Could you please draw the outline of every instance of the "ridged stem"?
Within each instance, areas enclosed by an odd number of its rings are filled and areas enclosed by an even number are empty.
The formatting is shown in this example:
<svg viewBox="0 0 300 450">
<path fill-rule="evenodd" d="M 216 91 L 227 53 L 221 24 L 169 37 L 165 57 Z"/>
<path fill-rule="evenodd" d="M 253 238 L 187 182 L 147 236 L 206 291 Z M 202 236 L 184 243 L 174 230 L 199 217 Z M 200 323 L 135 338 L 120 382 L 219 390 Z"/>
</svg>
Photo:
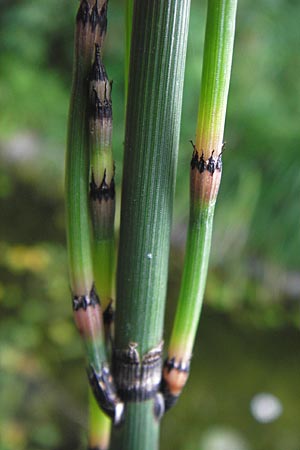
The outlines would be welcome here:
<svg viewBox="0 0 300 450">
<path fill-rule="evenodd" d="M 96 45 L 95 52 L 95 57 L 90 79 L 90 99 L 89 122 L 89 139 L 91 162 L 90 185 L 90 195 L 93 235 L 93 253 L 95 282 L 98 293 L 100 297 L 103 310 L 105 311 L 112 301 L 112 289 L 114 269 L 114 227 L 115 205 L 115 193 L 114 174 L 115 170 L 112 152 L 112 117 L 111 84 L 108 79 L 104 66 L 101 59 L 100 48 Z"/>
<path fill-rule="evenodd" d="M 190 361 L 202 305 L 206 282 L 211 243 L 214 209 L 221 179 L 222 161 L 223 137 L 232 60 L 237 0 L 208 0 L 208 6 L 202 78 L 199 110 L 195 144 L 191 164 L 191 176 L 190 187 L 191 197 L 189 226 L 183 275 L 174 325 L 164 371 L 164 382 L 169 393 L 176 400 L 187 379 Z"/>
<path fill-rule="evenodd" d="M 66 160 L 66 206 L 67 228 L 67 240 L 69 260 L 70 280 L 72 293 L 78 295 L 88 295 L 92 289 L 93 281 L 93 273 L 91 252 L 88 193 L 89 156 L 87 142 L 87 129 L 86 125 L 88 100 L 88 88 L 87 79 L 91 66 L 93 47 L 93 35 L 89 23 L 85 23 L 81 16 L 82 12 L 82 4 L 78 12 L 76 25 L 73 79 L 70 104 Z"/>
<path fill-rule="evenodd" d="M 170 235 L 182 100 L 183 81 L 188 30 L 190 0 L 147 0 L 143 2 L 135 2 L 134 10 L 126 125 L 125 152 L 122 192 L 121 224 L 117 284 L 117 296 L 115 345 L 117 349 L 127 349 L 130 342 L 136 343 L 140 357 L 160 343 L 162 339 L 168 265 Z M 127 403 L 124 425 L 118 430 L 113 430 L 113 449 L 140 450 L 158 449 L 159 427 L 153 411 L 153 399 L 144 401 Z"/>
<path fill-rule="evenodd" d="M 125 106 L 127 102 L 128 89 L 129 75 L 130 57 L 131 39 L 132 30 L 133 8 L 134 0 L 126 0 L 126 20 L 125 27 L 126 37 L 125 58 Z"/>
<path fill-rule="evenodd" d="M 77 328 L 81 335 L 85 346 L 88 363 L 93 365 L 96 370 L 100 370 L 106 358 L 102 313 L 97 294 L 94 287 L 93 262 L 91 244 L 90 211 L 88 194 L 89 178 L 89 149 L 88 126 L 89 87 L 88 80 L 91 69 L 93 55 L 95 44 L 101 46 L 106 28 L 106 3 L 102 2 L 81 0 L 76 20 L 74 61 L 73 78 L 70 107 L 66 159 L 66 202 L 67 242 L 69 259 L 70 281 L 73 300 L 74 318 Z M 94 426 L 96 418 L 92 418 L 90 429 Z"/>
</svg>

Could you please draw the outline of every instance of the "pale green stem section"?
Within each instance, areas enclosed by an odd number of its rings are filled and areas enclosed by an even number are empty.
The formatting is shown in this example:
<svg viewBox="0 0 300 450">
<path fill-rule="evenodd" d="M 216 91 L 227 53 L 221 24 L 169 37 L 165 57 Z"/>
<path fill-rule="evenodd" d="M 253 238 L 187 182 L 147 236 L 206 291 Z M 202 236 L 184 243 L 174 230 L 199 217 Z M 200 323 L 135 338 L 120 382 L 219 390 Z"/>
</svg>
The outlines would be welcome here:
<svg viewBox="0 0 300 450">
<path fill-rule="evenodd" d="M 100 409 L 90 389 L 89 392 L 89 448 L 92 449 L 99 448 L 99 450 L 107 450 L 109 446 L 110 435 L 111 421 Z"/>
<path fill-rule="evenodd" d="M 89 177 L 88 119 L 89 86 L 87 81 L 91 67 L 92 55 L 94 48 L 94 41 L 87 24 L 84 28 L 81 22 L 76 25 L 73 79 L 70 107 L 66 157 L 66 178 L 65 182 L 66 200 L 67 242 L 69 259 L 70 281 L 72 294 L 77 296 L 90 294 L 93 284 L 93 265 L 91 245 L 90 212 L 88 195 Z M 80 310 L 74 313 L 76 323 L 79 330 L 83 330 L 83 337 L 88 361 L 93 363 L 98 371 L 105 357 L 104 338 L 98 308 L 88 307 L 86 311 Z M 102 412 L 95 413 L 95 407 L 92 408 L 90 417 L 92 421 L 91 428 L 97 420 L 99 428 L 103 425 L 102 434 L 106 435 L 109 425 L 102 424 L 107 421 Z M 99 414 L 103 418 L 98 422 Z"/>
<path fill-rule="evenodd" d="M 172 335 L 170 343 L 169 354 L 171 358 L 175 356 L 179 360 L 188 360 L 191 355 L 201 310 L 206 282 L 211 243 L 212 230 L 215 202 L 212 202 L 208 205 L 195 206 L 191 208 L 188 234 L 186 248 L 186 252 L 184 269 L 175 321 Z"/>
<path fill-rule="evenodd" d="M 170 342 L 169 357 L 174 357 L 178 360 L 188 361 L 191 356 L 201 310 L 205 288 L 210 251 L 214 211 L 219 182 L 212 181 L 208 188 L 209 177 L 221 176 L 219 174 L 209 175 L 199 174 L 192 176 L 191 189 L 191 207 L 184 269 L 175 321 Z M 220 152 L 222 145 L 231 68 L 234 38 L 237 0 L 209 0 L 207 18 L 203 70 L 198 121 L 196 139 L 196 146 L 200 155 L 203 150 L 205 161 L 211 156 L 214 149 L 215 159 Z"/>
<path fill-rule="evenodd" d="M 100 239 L 94 242 L 94 265 L 95 283 L 101 299 L 101 304 L 104 312 L 109 304 L 112 297 L 113 280 L 114 270 L 115 248 L 114 241 L 113 237 L 109 239 Z"/>
<path fill-rule="evenodd" d="M 88 194 L 89 159 L 87 141 L 87 119 L 86 114 L 88 94 L 88 87 L 86 81 L 88 71 L 85 65 L 78 63 L 77 68 L 74 74 L 69 117 L 69 124 L 66 159 L 66 203 L 67 235 L 71 288 L 73 293 L 79 295 L 89 294 L 93 281 L 92 255 L 91 251 Z"/>
<path fill-rule="evenodd" d="M 94 275 L 96 288 L 101 300 L 101 304 L 104 312 L 110 302 L 112 297 L 114 267 L 114 255 L 115 251 L 114 232 L 115 199 L 110 197 L 105 199 L 103 195 L 103 199 L 91 199 L 91 212 L 93 228 L 93 249 Z M 97 123 L 93 128 L 93 133 L 91 133 L 91 173 L 98 189 L 100 188 L 104 180 L 108 189 L 110 187 L 114 177 L 114 165 L 111 146 L 112 124 L 112 118 L 106 119 L 97 118 Z"/>
<path fill-rule="evenodd" d="M 112 294 L 112 286 L 114 267 L 114 224 L 115 202 L 114 198 L 105 198 L 101 193 L 101 186 L 105 185 L 105 189 L 109 188 L 113 181 L 114 173 L 114 165 L 112 153 L 112 120 L 111 87 L 101 60 L 101 49 L 96 46 L 93 68 L 91 72 L 90 89 L 90 124 L 89 144 L 91 168 L 90 172 L 91 190 L 94 189 L 94 193 L 90 198 L 93 233 L 93 262 L 95 286 L 100 299 L 102 311 L 105 311 L 111 300 Z M 100 408 L 91 392 L 89 390 L 89 444 L 91 449 L 107 450 L 109 446 L 110 437 L 111 421 Z M 103 359 L 99 362 L 107 361 L 107 354 L 104 337 L 102 332 L 102 340 L 103 348 L 100 354 Z M 99 195 L 94 198 L 95 190 L 100 190 Z M 103 318 L 101 313 L 101 323 L 103 327 Z M 101 367 L 96 366 L 99 372 Z"/>
<path fill-rule="evenodd" d="M 196 146 L 200 152 L 203 150 L 205 159 L 209 158 L 214 149 L 216 157 L 221 151 L 223 139 L 228 94 L 231 71 L 234 40 L 237 0 L 208 0 L 208 6 L 206 30 L 203 67 L 200 99 L 196 135 Z"/>
</svg>

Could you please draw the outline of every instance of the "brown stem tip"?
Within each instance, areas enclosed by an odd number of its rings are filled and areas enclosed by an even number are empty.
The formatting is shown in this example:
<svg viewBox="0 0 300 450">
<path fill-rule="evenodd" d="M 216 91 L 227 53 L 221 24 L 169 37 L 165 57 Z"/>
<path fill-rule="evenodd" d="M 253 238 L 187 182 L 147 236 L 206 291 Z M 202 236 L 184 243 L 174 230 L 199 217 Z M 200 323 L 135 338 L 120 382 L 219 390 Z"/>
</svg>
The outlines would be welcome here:
<svg viewBox="0 0 300 450">
<path fill-rule="evenodd" d="M 169 410 L 177 401 L 180 395 L 182 390 L 185 385 L 189 375 L 190 365 L 190 361 L 186 362 L 180 361 L 176 361 L 175 357 L 165 360 L 163 371 L 163 376 L 161 386 L 161 390 L 165 400 L 165 411 Z"/>
<path fill-rule="evenodd" d="M 93 2 L 90 2 L 86 0 L 81 0 L 81 2 L 77 13 L 76 20 L 77 24 L 84 28 L 88 28 L 93 35 L 98 35 L 96 40 L 101 46 L 103 42 L 107 29 L 107 8 L 108 0 L 101 1 L 97 0 Z"/>
</svg>

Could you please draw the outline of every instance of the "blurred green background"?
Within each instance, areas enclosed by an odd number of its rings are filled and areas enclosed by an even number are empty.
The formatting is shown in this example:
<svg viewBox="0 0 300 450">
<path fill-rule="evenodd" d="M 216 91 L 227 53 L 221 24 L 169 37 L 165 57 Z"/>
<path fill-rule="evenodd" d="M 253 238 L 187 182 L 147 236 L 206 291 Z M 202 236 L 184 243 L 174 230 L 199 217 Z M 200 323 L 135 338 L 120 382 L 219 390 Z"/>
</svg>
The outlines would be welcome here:
<svg viewBox="0 0 300 450">
<path fill-rule="evenodd" d="M 162 427 L 162 449 L 203 450 L 299 450 L 300 370 L 299 332 L 300 322 L 300 214 L 299 127 L 300 105 L 299 79 L 300 67 L 300 3 L 296 0 L 246 0 L 239 3 L 235 50 L 225 138 L 227 143 L 222 184 L 217 206 L 211 262 L 205 301 L 189 382 L 176 408 L 165 417 Z M 56 0 L 2 0 L 0 15 L 0 261 L 1 269 L 0 292 L 1 321 L 0 334 L 0 450 L 84 449 L 86 441 L 87 416 L 86 403 L 86 379 L 82 346 L 73 324 L 66 262 L 63 189 L 64 155 L 73 48 L 73 23 L 78 1 Z M 189 140 L 194 138 L 200 81 L 205 19 L 205 2 L 193 0 L 185 85 L 181 140 L 170 264 L 170 277 L 165 338 L 167 342 L 174 311 L 183 259 L 188 207 L 188 167 L 192 149 Z M 118 190 L 121 183 L 124 118 L 124 6 L 122 0 L 111 0 L 109 7 L 109 27 L 105 50 L 105 62 L 109 76 L 113 80 L 114 140 Z M 273 401 L 257 403 L 258 413 L 249 408 L 254 395 L 261 392 L 273 394 Z"/>
</svg>

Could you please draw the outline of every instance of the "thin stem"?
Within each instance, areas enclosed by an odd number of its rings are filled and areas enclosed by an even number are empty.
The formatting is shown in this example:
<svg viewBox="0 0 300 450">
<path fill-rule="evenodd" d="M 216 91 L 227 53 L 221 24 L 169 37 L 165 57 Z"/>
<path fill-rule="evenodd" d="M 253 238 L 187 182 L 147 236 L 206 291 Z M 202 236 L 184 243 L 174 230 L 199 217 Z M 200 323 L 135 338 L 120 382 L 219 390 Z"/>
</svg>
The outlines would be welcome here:
<svg viewBox="0 0 300 450">
<path fill-rule="evenodd" d="M 201 89 L 199 106 L 195 145 L 199 150 L 204 152 L 204 160 L 210 157 L 213 150 L 215 151 L 214 158 L 218 156 L 222 149 L 227 103 L 231 71 L 236 18 L 237 0 L 209 0 L 208 5 L 204 55 Z"/>
<path fill-rule="evenodd" d="M 111 84 L 108 79 L 100 54 L 100 48 L 96 45 L 95 52 L 95 56 L 90 83 L 90 98 L 89 139 L 91 160 L 90 189 L 91 210 L 93 230 L 93 251 L 95 284 L 101 299 L 101 304 L 104 312 L 111 302 L 114 267 L 114 227 L 115 205 L 114 163 L 112 153 L 112 117 Z"/>
<path fill-rule="evenodd" d="M 125 106 L 127 102 L 128 89 L 129 77 L 130 55 L 131 41 L 132 27 L 133 11 L 133 7 L 134 1 L 132 0 L 127 0 L 126 3 L 126 21 L 125 25 L 126 35 L 125 61 Z"/>
<path fill-rule="evenodd" d="M 101 45 L 106 28 L 106 4 L 95 1 L 92 6 L 85 0 L 81 1 L 76 20 L 74 66 L 69 118 L 66 160 L 66 202 L 67 236 L 71 289 L 73 298 L 74 320 L 84 342 L 88 362 L 98 371 L 102 369 L 102 364 L 106 359 L 102 314 L 99 300 L 94 286 L 93 265 L 91 245 L 88 190 L 89 180 L 88 121 L 88 108 L 89 90 L 88 79 L 91 68 L 93 52 L 95 44 Z M 91 428 L 93 428 L 95 421 L 93 417 Z M 108 432 L 106 427 L 104 433 Z"/>
<path fill-rule="evenodd" d="M 101 300 L 101 305 L 104 312 L 103 318 L 106 325 L 106 344 L 110 345 L 110 330 L 112 303 L 112 294 L 114 266 L 114 254 L 115 250 L 114 239 L 114 224 L 115 208 L 114 163 L 112 153 L 112 117 L 111 84 L 108 79 L 101 57 L 100 48 L 96 43 L 94 61 L 90 77 L 89 138 L 90 160 L 91 165 L 90 172 L 90 199 L 93 234 L 93 261 L 95 284 Z M 89 442 L 98 440 L 98 447 L 102 449 L 108 448 L 110 435 L 111 422 L 95 402 L 90 395 L 90 433 Z"/>
<path fill-rule="evenodd" d="M 168 359 L 165 364 L 164 373 L 164 388 L 169 398 L 170 406 L 175 402 L 187 379 L 190 361 L 201 310 L 206 282 L 211 243 L 214 209 L 221 179 L 223 136 L 232 60 L 237 0 L 209 0 L 208 6 L 203 69 L 199 110 L 195 144 L 191 164 L 191 175 L 190 190 L 191 196 L 189 225 L 184 269 L 176 315 L 168 352 Z"/>
<path fill-rule="evenodd" d="M 89 389 L 89 450 L 106 450 L 109 448 L 110 434 L 110 430 L 111 420 L 103 412 L 100 408 L 94 397 L 93 393 Z"/>
<path fill-rule="evenodd" d="M 190 0 L 147 0 L 143 2 L 135 2 L 133 24 L 125 143 L 125 151 L 122 196 L 121 225 L 117 282 L 117 297 L 114 366 L 120 368 L 119 355 L 129 355 L 129 360 L 149 361 L 151 350 L 155 355 L 155 380 L 150 376 L 142 381 L 140 390 L 134 384 L 131 393 L 122 384 L 122 377 L 116 369 L 114 373 L 118 387 L 127 403 L 124 425 L 118 430 L 113 431 L 113 449 L 140 450 L 153 450 L 158 448 L 159 432 L 159 424 L 154 412 L 154 398 L 158 389 L 161 375 L 161 348 L 166 290 L 171 222 L 181 114 L 183 82 Z M 149 391 L 143 383 L 152 385 Z"/>
<path fill-rule="evenodd" d="M 66 205 L 67 227 L 67 238 L 71 289 L 74 295 L 88 295 L 92 289 L 93 281 L 93 274 L 91 252 L 90 233 L 89 214 L 87 194 L 89 167 L 89 156 L 87 150 L 87 134 L 86 127 L 88 92 L 88 86 L 86 82 L 89 73 L 92 56 L 93 34 L 89 25 L 85 20 L 84 1 L 80 6 L 77 16 L 75 38 L 75 47 L 73 80 L 70 105 L 66 160 Z"/>
</svg>

